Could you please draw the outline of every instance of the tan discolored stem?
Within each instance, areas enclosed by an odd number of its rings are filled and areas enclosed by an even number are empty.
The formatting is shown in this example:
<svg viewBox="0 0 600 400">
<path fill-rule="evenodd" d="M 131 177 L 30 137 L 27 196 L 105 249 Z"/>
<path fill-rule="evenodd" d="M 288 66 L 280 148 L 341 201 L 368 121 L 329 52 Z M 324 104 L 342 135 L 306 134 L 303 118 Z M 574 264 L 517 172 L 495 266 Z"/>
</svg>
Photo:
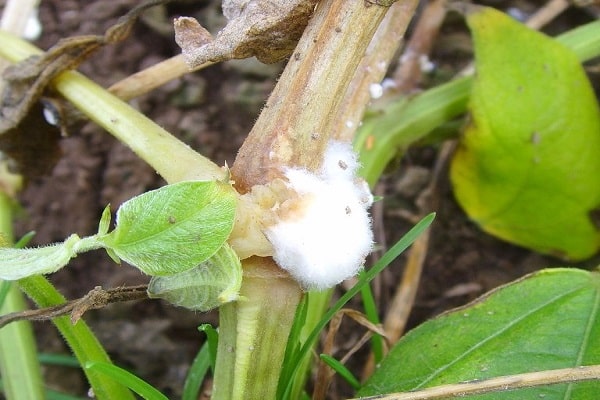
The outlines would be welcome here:
<svg viewBox="0 0 600 400">
<path fill-rule="evenodd" d="M 314 171 L 320 164 L 327 143 L 331 138 L 332 124 L 340 108 L 341 101 L 376 30 L 388 9 L 368 2 L 355 0 L 351 1 L 326 0 L 319 3 L 316 11 L 254 127 L 241 148 L 232 168 L 232 174 L 239 191 L 246 192 L 255 184 L 264 184 L 281 175 L 281 167 L 286 166 L 301 166 Z"/>
</svg>

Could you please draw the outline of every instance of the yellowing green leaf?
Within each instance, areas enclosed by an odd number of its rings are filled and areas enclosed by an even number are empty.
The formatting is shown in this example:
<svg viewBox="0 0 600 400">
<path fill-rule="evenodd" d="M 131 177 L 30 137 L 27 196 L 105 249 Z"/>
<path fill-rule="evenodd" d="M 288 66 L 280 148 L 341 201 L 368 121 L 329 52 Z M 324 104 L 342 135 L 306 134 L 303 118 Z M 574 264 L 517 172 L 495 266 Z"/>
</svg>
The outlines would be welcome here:
<svg viewBox="0 0 600 400">
<path fill-rule="evenodd" d="M 230 301 L 237 300 L 242 281 L 242 269 L 240 261 L 235 252 L 226 242 L 213 256 L 196 267 L 177 274 L 166 276 L 153 276 L 147 289 L 150 298 L 161 298 L 174 304 L 193 310 L 208 311 Z"/>
<path fill-rule="evenodd" d="M 451 178 L 457 200 L 469 215 L 482 229 L 503 239 L 538 251 L 573 259 L 584 259 L 594 254 L 600 247 L 600 230 L 590 217 L 600 206 L 600 118 L 596 99 L 586 76 L 574 53 L 555 41 L 527 28 L 498 11 L 483 7 L 467 17 L 473 34 L 477 72 L 470 100 L 471 122 L 466 130 L 451 164 Z"/>
<path fill-rule="evenodd" d="M 99 239 L 112 254 L 135 266 L 147 274 L 160 276 L 179 273 L 195 267 L 213 255 L 224 243 L 232 230 L 235 214 L 237 197 L 232 187 L 225 183 L 213 181 L 190 181 L 169 185 L 153 191 L 147 192 L 124 203 L 117 212 L 115 230 Z"/>
</svg>

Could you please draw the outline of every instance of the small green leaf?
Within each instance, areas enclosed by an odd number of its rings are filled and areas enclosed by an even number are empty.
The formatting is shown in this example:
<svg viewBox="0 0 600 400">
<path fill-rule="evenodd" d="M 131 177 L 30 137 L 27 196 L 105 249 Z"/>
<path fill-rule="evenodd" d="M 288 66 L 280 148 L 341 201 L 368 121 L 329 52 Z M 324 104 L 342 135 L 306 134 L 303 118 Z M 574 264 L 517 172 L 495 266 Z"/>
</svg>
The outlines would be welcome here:
<svg viewBox="0 0 600 400">
<path fill-rule="evenodd" d="M 165 186 L 159 189 L 142 194 L 124 203 L 117 212 L 115 230 L 99 239 L 121 259 L 135 266 L 147 274 L 161 276 L 179 273 L 195 267 L 213 255 L 224 243 L 232 230 L 237 200 L 235 192 L 230 185 L 215 181 L 188 181 Z"/>
<path fill-rule="evenodd" d="M 208 345 L 208 349 L 210 360 L 210 366 L 212 371 L 214 372 L 216 363 L 216 359 L 218 346 L 218 331 L 210 324 L 203 324 L 198 327 L 198 331 L 204 332 L 207 338 L 206 342 Z"/>
<path fill-rule="evenodd" d="M 200 390 L 205 377 L 211 365 L 211 359 L 208 342 L 205 342 L 193 361 L 189 369 L 184 383 L 182 396 L 181 397 L 182 400 L 198 400 Z"/>
<path fill-rule="evenodd" d="M 148 288 L 148 295 L 152 298 L 161 298 L 173 304 L 185 307 L 192 310 L 207 311 L 228 302 L 237 300 L 242 281 L 242 270 L 240 261 L 233 249 L 226 242 L 218 252 L 195 268 L 177 274 L 166 276 L 156 276 L 151 279 Z"/>
<path fill-rule="evenodd" d="M 468 215 L 486 231 L 508 241 L 542 252 L 575 260 L 584 259 L 594 254 L 600 247 L 600 229 L 590 217 L 600 206 L 600 115 L 596 98 L 588 79 L 575 53 L 556 41 L 526 27 L 498 11 L 484 8 L 469 15 L 467 21 L 473 33 L 477 71 L 470 100 L 471 122 L 466 130 L 451 164 L 451 177 L 457 199 Z"/>
<path fill-rule="evenodd" d="M 102 236 L 108 233 L 108 231 L 110 226 L 111 218 L 111 214 L 110 205 L 107 205 L 103 211 L 99 224 L 98 232 L 98 236 Z"/>
<path fill-rule="evenodd" d="M 485 295 L 468 306 L 443 315 L 421 325 L 407 334 L 395 345 L 376 371 L 359 392 L 359 396 L 410 391 L 446 384 L 551 369 L 567 368 L 600 363 L 600 274 L 576 269 L 558 268 L 540 271 Z M 600 381 L 582 383 L 555 385 L 469 397 L 469 399 L 543 399 L 547 400 L 582 399 L 595 399 L 600 391 Z"/>
<path fill-rule="evenodd" d="M 351 371 L 338 360 L 331 356 L 326 354 L 320 354 L 320 359 L 324 362 L 331 368 L 356 390 L 356 389 L 360 388 L 360 381 L 353 375 Z"/>
<path fill-rule="evenodd" d="M 0 248 L 0 279 L 9 280 L 16 280 L 33 275 L 52 273 L 64 267 L 76 254 L 76 247 L 81 240 L 77 235 L 73 234 L 63 242 L 43 247 L 35 248 L 18 249 L 14 248 Z"/>
</svg>

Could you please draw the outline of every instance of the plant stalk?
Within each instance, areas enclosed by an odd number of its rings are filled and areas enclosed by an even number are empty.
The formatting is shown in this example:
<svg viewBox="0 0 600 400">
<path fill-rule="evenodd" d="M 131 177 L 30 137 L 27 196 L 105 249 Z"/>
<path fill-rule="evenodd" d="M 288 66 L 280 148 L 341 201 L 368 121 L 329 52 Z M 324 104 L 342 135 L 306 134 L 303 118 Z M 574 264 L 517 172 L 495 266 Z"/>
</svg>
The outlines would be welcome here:
<svg viewBox="0 0 600 400">
<path fill-rule="evenodd" d="M 242 146 L 232 168 L 232 175 L 239 190 L 244 193 L 257 184 L 264 184 L 282 175 L 282 167 L 300 166 L 314 171 L 319 167 L 327 144 L 332 138 L 332 125 L 339 110 L 347 89 L 355 74 L 358 66 L 376 30 L 388 9 L 362 1 L 348 1 L 327 0 L 320 2 L 286 67 L 252 130 Z"/>
<path fill-rule="evenodd" d="M 302 292 L 298 284 L 269 258 L 253 257 L 243 261 L 244 279 L 240 294 L 242 298 L 236 302 L 226 304 L 220 308 L 220 332 L 212 400 L 230 400 L 275 399 L 281 369 L 288 337 L 294 318 L 296 308 L 302 296 Z"/>
</svg>

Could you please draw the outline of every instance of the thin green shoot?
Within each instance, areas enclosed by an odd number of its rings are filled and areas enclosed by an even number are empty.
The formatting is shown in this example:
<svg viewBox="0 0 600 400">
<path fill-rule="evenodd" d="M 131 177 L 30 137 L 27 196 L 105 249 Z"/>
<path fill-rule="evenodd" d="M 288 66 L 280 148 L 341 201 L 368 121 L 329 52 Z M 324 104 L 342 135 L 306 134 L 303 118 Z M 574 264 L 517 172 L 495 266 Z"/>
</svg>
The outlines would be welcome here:
<svg viewBox="0 0 600 400">
<path fill-rule="evenodd" d="M 36 232 L 34 231 L 30 231 L 24 235 L 15 243 L 13 247 L 19 249 L 25 248 L 33 238 L 35 236 Z"/>
<path fill-rule="evenodd" d="M 66 394 L 50 389 L 46 389 L 45 392 L 45 399 L 48 400 L 89 400 L 89 398 L 80 397 Z M 1 395 L 4 391 L 4 385 L 2 379 L 0 379 L 0 393 Z"/>
<path fill-rule="evenodd" d="M 377 308 L 370 285 L 365 285 L 361 290 L 361 294 L 364 310 L 367 317 L 370 322 L 376 325 L 380 323 L 380 321 Z M 371 344 L 372 350 L 376 365 L 382 360 L 384 355 L 383 346 L 383 338 L 375 333 L 371 339 Z M 366 272 L 362 271 L 360 272 L 359 277 L 363 275 Z"/>
<path fill-rule="evenodd" d="M 146 400 L 168 400 L 168 398 L 151 385 L 145 381 L 126 370 L 112 364 L 101 362 L 92 362 L 94 361 L 85 363 L 85 369 L 87 370 L 96 372 L 107 376 L 136 393 Z"/>
<path fill-rule="evenodd" d="M 211 371 L 214 373 L 216 361 L 218 344 L 218 333 L 216 329 L 212 325 L 208 324 L 203 324 L 198 327 L 198 331 L 204 332 L 207 338 L 208 351 Z"/>
<path fill-rule="evenodd" d="M 38 359 L 40 363 L 47 365 L 75 368 L 80 368 L 81 366 L 77 358 L 71 355 L 52 353 L 38 353 Z"/>
<path fill-rule="evenodd" d="M 211 361 L 211 357 L 208 340 L 203 345 L 193 361 L 186 377 L 183 388 L 182 400 L 196 400 L 200 391 L 201 386 L 209 369 L 214 361 Z"/>
<path fill-rule="evenodd" d="M 294 376 L 301 361 L 310 350 L 322 331 L 337 312 L 342 309 L 345 304 L 361 291 L 362 287 L 368 284 L 405 250 L 412 244 L 423 231 L 429 227 L 435 217 L 435 213 L 431 213 L 425 217 L 403 236 L 393 247 L 389 249 L 375 265 L 361 276 L 356 284 L 349 290 L 326 312 L 321 320 L 315 327 L 299 351 L 288 360 L 284 360 L 284 364 L 288 364 L 292 366 L 292 371 L 290 375 L 281 375 L 277 398 L 284 399 L 288 399 L 292 385 Z"/>
<path fill-rule="evenodd" d="M 3 305 L 11 286 L 11 282 L 9 281 L 0 281 L 0 307 L 1 309 Z"/>
<path fill-rule="evenodd" d="M 292 376 L 294 365 L 285 361 L 289 360 L 298 352 L 302 342 L 301 337 L 302 329 L 305 323 L 308 310 L 308 295 L 303 296 L 298 305 L 290 332 L 284 355 L 284 362 L 282 366 L 281 376 Z"/>
<path fill-rule="evenodd" d="M 354 390 L 358 390 L 361 386 L 360 381 L 353 375 L 351 371 L 338 360 L 331 356 L 326 354 L 320 354 L 320 359 L 324 362 L 331 368 L 341 377 L 352 386 Z"/>
</svg>

